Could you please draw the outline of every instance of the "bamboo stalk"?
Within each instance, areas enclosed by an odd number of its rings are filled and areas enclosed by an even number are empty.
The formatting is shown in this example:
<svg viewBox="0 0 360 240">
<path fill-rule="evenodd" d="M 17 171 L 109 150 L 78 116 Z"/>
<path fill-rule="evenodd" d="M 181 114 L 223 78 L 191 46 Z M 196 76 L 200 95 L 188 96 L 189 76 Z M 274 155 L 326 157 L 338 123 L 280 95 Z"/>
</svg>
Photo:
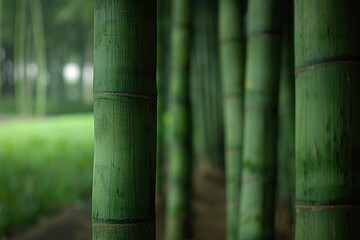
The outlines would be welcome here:
<svg viewBox="0 0 360 240">
<path fill-rule="evenodd" d="M 295 57 L 296 89 L 296 235 L 297 240 L 306 239 L 358 239 L 358 224 L 360 217 L 360 177 L 359 173 L 360 165 L 359 159 L 360 153 L 360 100 L 359 96 L 360 86 L 360 50 L 359 46 L 360 38 L 359 28 L 360 18 L 360 11 L 357 1 L 347 0 L 340 0 L 328 1 L 324 0 L 312 1 L 307 0 L 301 1 L 295 0 Z"/>
<path fill-rule="evenodd" d="M 156 157 L 156 10 L 156 1 L 124 0 L 95 1 L 94 49 L 94 126 L 95 130 L 94 159 L 93 202 L 92 208 L 93 230 L 93 239 L 118 239 L 137 240 L 150 239 L 155 240 L 155 179 Z"/>
<path fill-rule="evenodd" d="M 248 5 L 247 48 L 245 83 L 245 102 L 244 149 L 242 169 L 242 181 L 240 201 L 239 234 L 238 239 L 272 239 L 274 236 L 274 210 L 276 173 L 277 141 L 273 139 L 277 134 L 278 83 L 280 67 L 280 57 L 281 37 L 280 18 L 281 0 L 251 0 Z"/>
<path fill-rule="evenodd" d="M 23 116 L 26 116 L 26 96 L 25 73 L 25 43 L 26 21 L 27 10 L 26 7 L 26 0 L 17 0 L 16 4 L 17 8 L 16 7 L 15 23 L 16 25 L 14 41 L 14 63 L 15 91 L 16 107 L 17 113 Z"/>
<path fill-rule="evenodd" d="M 192 193 L 192 132 L 190 94 L 189 68 L 190 44 L 191 31 L 190 27 L 191 23 L 191 0 L 174 0 L 172 7 L 171 50 L 171 75 L 169 105 L 169 111 L 171 115 L 170 132 L 171 133 L 168 175 L 167 187 L 167 202 L 165 232 L 165 239 L 170 240 L 175 240 L 190 239 L 192 236 L 192 211 L 191 207 Z"/>
<path fill-rule="evenodd" d="M 277 185 L 276 214 L 278 239 L 293 239 L 294 211 L 295 179 L 295 87 L 293 34 L 293 1 L 285 1 L 282 13 L 284 19 L 283 29 L 282 54 L 280 78 L 279 89 L 279 106 L 278 113 L 279 117 L 278 142 L 278 158 Z"/>
<path fill-rule="evenodd" d="M 34 43 L 35 55 L 38 67 L 38 71 L 39 71 L 36 83 L 36 91 L 35 108 L 35 112 L 37 116 L 44 116 L 46 113 L 47 86 L 47 71 L 46 48 L 46 43 L 43 23 L 43 19 L 42 8 L 40 0 L 30 0 L 30 7 L 32 20 Z"/>
<path fill-rule="evenodd" d="M 225 152 L 226 186 L 226 229 L 226 239 L 231 240 L 237 239 L 238 229 L 238 222 L 240 187 L 241 180 L 240 175 L 243 141 L 243 99 L 245 67 L 245 38 L 244 34 L 243 23 L 245 9 L 245 1 L 231 0 L 221 0 L 219 12 L 219 41 L 221 70 L 223 97 L 223 103 L 225 126 Z"/>
</svg>

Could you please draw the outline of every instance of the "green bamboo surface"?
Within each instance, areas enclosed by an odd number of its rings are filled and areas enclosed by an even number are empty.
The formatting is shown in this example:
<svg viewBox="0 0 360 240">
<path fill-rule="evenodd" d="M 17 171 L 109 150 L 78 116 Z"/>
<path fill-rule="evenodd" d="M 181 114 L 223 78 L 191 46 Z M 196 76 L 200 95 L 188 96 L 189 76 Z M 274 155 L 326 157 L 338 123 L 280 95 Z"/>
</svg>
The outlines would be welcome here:
<svg viewBox="0 0 360 240">
<path fill-rule="evenodd" d="M 94 169 L 92 214 L 93 222 L 93 239 L 155 239 L 155 178 L 156 156 L 156 10 L 157 6 L 155 1 L 144 1 L 136 0 L 130 1 L 105 0 L 95 1 L 94 52 L 94 127 L 95 136 L 94 149 Z"/>
<path fill-rule="evenodd" d="M 245 102 L 244 149 L 242 169 L 242 181 L 240 201 L 239 234 L 238 239 L 254 240 L 257 239 L 274 239 L 274 211 L 276 170 L 277 144 L 276 138 L 277 134 L 278 83 L 280 67 L 280 51 L 281 35 L 280 20 L 281 0 L 251 0 L 248 4 L 247 47 L 245 82 Z"/>
<path fill-rule="evenodd" d="M 167 198 L 165 222 L 165 239 L 170 240 L 175 240 L 190 239 L 192 236 L 192 217 L 191 202 L 192 198 L 191 194 L 192 190 L 192 128 L 191 117 L 189 64 L 191 28 L 190 30 L 191 18 L 191 0 L 173 0 L 172 5 L 171 49 L 171 77 L 169 97 L 169 107 L 170 119 L 169 132 L 170 136 L 169 143 L 169 162 L 167 182 Z"/>
<path fill-rule="evenodd" d="M 223 97 L 225 145 L 225 159 L 226 181 L 226 229 L 226 239 L 231 240 L 237 239 L 238 227 L 238 222 L 240 187 L 241 180 L 240 175 L 243 141 L 243 100 L 245 65 L 245 48 L 244 23 L 245 1 L 231 0 L 221 0 L 219 12 L 219 38 L 220 56 Z"/>
<path fill-rule="evenodd" d="M 47 85 L 47 71 L 46 48 L 46 43 L 43 22 L 42 6 L 40 0 L 34 0 L 29 2 L 31 13 L 33 32 L 34 42 L 33 40 L 34 48 L 34 52 L 36 60 L 38 67 L 38 74 L 36 82 L 36 93 L 35 108 L 35 112 L 37 116 L 42 116 L 46 114 Z"/>
<path fill-rule="evenodd" d="M 360 74 L 360 36 L 359 32 L 360 20 L 360 10 L 357 1 L 345 0 L 328 1 L 324 0 L 313 1 L 307 0 L 301 1 L 295 0 L 295 45 L 296 103 L 296 240 L 304 239 L 308 240 L 323 239 L 331 240 L 338 239 L 358 239 L 358 224 L 360 220 L 360 164 L 359 160 L 360 152 L 360 112 L 359 108 Z"/>
</svg>

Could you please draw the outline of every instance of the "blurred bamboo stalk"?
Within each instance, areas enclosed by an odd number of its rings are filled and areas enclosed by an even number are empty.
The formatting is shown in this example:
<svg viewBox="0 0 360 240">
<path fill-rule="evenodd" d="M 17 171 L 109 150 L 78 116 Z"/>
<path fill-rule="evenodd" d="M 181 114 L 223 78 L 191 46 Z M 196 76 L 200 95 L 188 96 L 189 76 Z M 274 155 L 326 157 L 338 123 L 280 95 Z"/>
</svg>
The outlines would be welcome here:
<svg viewBox="0 0 360 240">
<path fill-rule="evenodd" d="M 247 47 L 245 82 L 245 114 L 244 137 L 244 149 L 242 169 L 242 182 L 240 200 L 239 233 L 238 239 L 257 239 L 272 239 L 274 236 L 275 188 L 276 190 L 277 128 L 278 86 L 280 69 L 281 31 L 281 18 L 282 0 L 251 0 L 248 4 Z"/>
<path fill-rule="evenodd" d="M 191 20 L 192 0 L 174 0 L 172 4 L 171 46 L 171 78 L 169 96 L 169 109 L 170 117 L 169 132 L 170 136 L 169 141 L 169 161 L 167 183 L 167 196 L 165 230 L 165 239 L 170 240 L 174 240 L 191 239 L 193 234 L 192 227 L 192 168 L 193 162 L 191 106 L 190 99 L 190 74 L 189 70 L 190 64 Z"/>
<path fill-rule="evenodd" d="M 243 111 L 245 63 L 245 44 L 244 27 L 245 0 L 220 0 L 219 17 L 219 39 L 221 75 L 223 95 L 223 104 L 225 127 L 225 152 L 226 186 L 226 226 L 227 230 L 226 235 L 226 239 L 231 240 L 236 240 L 238 232 L 238 224 L 240 185 L 241 181 L 240 174 L 243 150 Z"/>
</svg>

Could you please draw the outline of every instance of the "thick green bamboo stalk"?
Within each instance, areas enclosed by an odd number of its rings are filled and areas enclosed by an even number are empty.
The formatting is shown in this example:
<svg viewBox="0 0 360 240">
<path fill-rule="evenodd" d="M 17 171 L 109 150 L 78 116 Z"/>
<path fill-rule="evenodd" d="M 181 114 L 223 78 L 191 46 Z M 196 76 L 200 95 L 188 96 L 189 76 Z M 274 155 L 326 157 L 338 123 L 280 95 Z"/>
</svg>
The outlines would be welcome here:
<svg viewBox="0 0 360 240">
<path fill-rule="evenodd" d="M 280 67 L 280 47 L 281 37 L 280 18 L 281 0 L 251 0 L 248 5 L 247 48 L 245 84 L 245 103 L 244 144 L 244 149 L 242 169 L 242 181 L 240 201 L 239 234 L 238 239 L 254 240 L 257 239 L 274 239 L 274 211 L 276 170 L 277 144 L 276 138 L 277 132 L 278 83 Z"/>
<path fill-rule="evenodd" d="M 43 22 L 43 18 L 41 2 L 40 0 L 30 0 L 30 5 L 32 21 L 33 30 L 34 42 L 35 55 L 38 67 L 38 75 L 36 83 L 35 111 L 37 116 L 42 116 L 46 114 L 47 85 L 47 70 L 46 49 L 46 45 L 44 29 Z"/>
<path fill-rule="evenodd" d="M 294 206 L 295 184 L 295 110 L 295 87 L 293 41 L 293 1 L 284 1 L 284 10 L 282 13 L 284 20 L 283 29 L 282 53 L 281 68 L 279 88 L 279 107 L 278 112 L 279 116 L 278 143 L 278 160 L 277 183 L 277 198 L 276 202 L 277 223 L 278 235 L 277 239 L 285 239 L 284 233 L 293 240 L 292 232 L 292 228 L 294 223 Z"/>
<path fill-rule="evenodd" d="M 190 239 L 192 236 L 192 212 L 191 208 L 192 176 L 192 130 L 190 97 L 189 64 L 190 48 L 191 0 L 173 0 L 172 5 L 171 49 L 171 76 L 169 102 L 169 110 L 171 118 L 170 127 L 169 131 L 171 135 L 170 144 L 169 165 L 167 185 L 167 199 L 165 229 L 165 239 L 170 240 L 175 240 Z"/>
<path fill-rule="evenodd" d="M 94 119 L 95 135 L 94 158 L 93 203 L 92 207 L 93 239 L 116 239 L 139 240 L 148 239 L 155 240 L 155 178 L 156 156 L 156 8 L 156 1 L 126 0 L 104 0 L 95 2 L 94 51 Z"/>
<path fill-rule="evenodd" d="M 16 25 L 14 41 L 14 48 L 15 86 L 15 93 L 16 105 L 17 113 L 25 116 L 27 111 L 26 106 L 26 95 L 25 72 L 25 49 L 26 17 L 27 13 L 26 4 L 26 0 L 17 0 L 16 17 L 15 15 Z"/>
<path fill-rule="evenodd" d="M 360 88 L 360 34 L 359 30 L 360 22 L 360 9 L 357 1 L 347 0 L 320 0 L 316 1 L 304 0 L 295 0 L 295 45 L 296 103 L 296 240 L 304 239 L 308 240 L 323 239 L 331 240 L 338 239 L 359 239 L 358 226 L 360 219 L 360 124 L 360 100 L 359 96 Z"/>
<path fill-rule="evenodd" d="M 220 56 L 223 98 L 223 103 L 225 126 L 225 158 L 226 180 L 226 211 L 227 215 L 226 220 L 226 239 L 231 240 L 237 239 L 238 227 L 238 222 L 240 187 L 241 180 L 240 175 L 243 141 L 243 99 L 245 67 L 245 39 L 243 25 L 245 2 L 244 0 L 221 0 L 219 12 L 219 34 Z"/>
</svg>

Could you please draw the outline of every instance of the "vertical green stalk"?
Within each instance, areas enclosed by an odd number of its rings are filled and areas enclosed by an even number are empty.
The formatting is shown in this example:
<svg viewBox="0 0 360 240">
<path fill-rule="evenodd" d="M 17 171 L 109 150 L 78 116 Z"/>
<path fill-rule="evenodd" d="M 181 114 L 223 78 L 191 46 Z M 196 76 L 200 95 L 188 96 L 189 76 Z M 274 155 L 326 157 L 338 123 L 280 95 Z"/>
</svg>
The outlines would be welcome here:
<svg viewBox="0 0 360 240">
<path fill-rule="evenodd" d="M 206 26 L 208 46 L 207 52 L 209 61 L 208 70 L 208 77 L 204 83 L 208 88 L 208 109 L 209 117 L 205 120 L 210 123 L 210 128 L 206 131 L 210 133 L 209 155 L 213 158 L 214 166 L 222 168 L 224 167 L 224 133 L 223 124 L 222 91 L 220 73 L 219 50 L 219 46 L 218 42 L 219 38 L 218 27 L 218 12 L 219 0 L 212 0 L 205 4 L 208 12 L 206 22 Z"/>
<path fill-rule="evenodd" d="M 3 16 L 2 3 L 3 5 L 2 1 L 4 0 L 0 0 L 0 55 L 2 51 L 2 30 L 3 32 L 2 23 Z M 2 90 L 3 80 L 4 82 L 3 78 L 3 74 L 2 59 L 0 59 L 0 100 L 2 96 Z M 1 107 L 1 103 L 0 105 Z"/>
<path fill-rule="evenodd" d="M 167 200 L 165 234 L 165 239 L 170 240 L 175 240 L 190 239 L 192 234 L 191 226 L 192 224 L 191 203 L 192 181 L 192 133 L 190 95 L 189 67 L 191 23 L 191 0 L 174 0 L 172 6 L 171 50 L 171 75 L 169 105 L 169 111 L 171 115 L 170 132 L 171 136 L 170 143 L 169 165 L 167 187 Z"/>
<path fill-rule="evenodd" d="M 158 0 L 157 23 L 157 80 L 158 98 L 157 111 L 158 116 L 157 127 L 157 162 L 156 191 L 157 197 L 163 198 L 164 192 L 164 173 L 165 157 L 167 150 L 166 140 L 165 135 L 165 131 L 167 130 L 165 122 L 165 116 L 167 109 L 167 96 L 169 72 L 169 61 L 170 53 L 169 55 L 170 45 L 170 32 L 169 34 L 170 26 L 169 22 L 170 12 L 170 0 Z"/>
<path fill-rule="evenodd" d="M 156 8 L 156 1 L 126 0 L 104 0 L 95 2 L 94 49 L 94 128 L 95 132 L 92 219 L 93 239 L 106 240 L 112 239 L 141 240 L 146 239 L 155 240 L 155 179 L 156 157 Z"/>
<path fill-rule="evenodd" d="M 277 229 L 279 229 L 278 236 L 280 240 L 286 237 L 294 238 L 291 234 L 294 221 L 293 217 L 294 213 L 295 177 L 294 166 L 295 168 L 295 87 L 293 41 L 293 1 L 285 1 L 282 13 L 284 19 L 283 30 L 282 52 L 281 67 L 279 89 L 279 104 L 278 113 L 279 117 L 278 142 L 278 155 L 277 188 L 277 204 L 276 202 L 278 226 Z"/>
<path fill-rule="evenodd" d="M 226 239 L 231 240 L 237 239 L 238 227 L 238 222 L 240 186 L 241 180 L 240 175 L 243 141 L 243 99 L 245 67 L 245 39 L 243 25 L 245 2 L 244 0 L 221 0 L 219 12 L 219 35 L 221 72 L 223 96 L 223 103 L 225 126 L 225 158 L 226 180 L 226 207 L 227 211 L 226 224 L 227 230 Z"/>
<path fill-rule="evenodd" d="M 26 17 L 27 13 L 26 4 L 26 0 L 17 0 L 16 17 L 15 15 L 16 25 L 14 41 L 14 52 L 15 88 L 15 93 L 16 105 L 17 113 L 25 116 L 27 111 L 26 106 L 26 96 L 25 73 L 25 49 Z"/>
<path fill-rule="evenodd" d="M 33 79 L 28 73 L 28 66 L 32 63 L 33 59 L 33 44 L 34 42 L 32 38 L 33 36 L 32 26 L 33 26 L 32 22 L 28 13 L 26 21 L 29 24 L 27 24 L 25 40 L 25 57 L 24 55 L 25 61 L 25 75 L 24 79 L 25 85 L 25 99 L 26 105 L 25 107 L 26 111 L 26 115 L 31 116 L 33 115 L 33 92 L 34 88 Z M 30 5 L 28 1 L 27 2 L 27 6 L 29 6 Z"/>
<path fill-rule="evenodd" d="M 41 2 L 40 0 L 31 0 L 30 3 L 33 30 L 34 42 L 35 55 L 38 67 L 38 75 L 36 83 L 35 111 L 36 116 L 42 116 L 46 114 L 47 85 L 47 70 L 46 49 L 46 45 L 44 29 L 43 22 L 43 18 Z"/>
<path fill-rule="evenodd" d="M 222 95 L 219 69 L 218 42 L 218 32 L 217 19 L 218 0 L 195 0 L 195 14 L 194 12 L 195 22 L 194 26 L 195 28 L 194 34 L 195 46 L 193 50 L 196 61 L 194 65 L 195 70 L 193 70 L 194 82 L 194 89 L 192 93 L 194 101 L 194 111 L 196 114 L 194 117 L 196 136 L 197 155 L 200 156 L 201 160 L 206 162 L 213 167 L 223 167 L 224 163 L 223 159 L 223 126 Z"/>
<path fill-rule="evenodd" d="M 282 7 L 281 0 L 250 0 L 248 5 L 247 48 L 245 83 L 245 100 L 244 145 L 244 149 L 242 169 L 242 181 L 240 201 L 239 234 L 238 239 L 274 239 L 274 211 L 277 149 L 277 116 L 278 94 L 278 85 L 280 66 L 280 48 L 281 44 L 280 11 Z"/>
<path fill-rule="evenodd" d="M 360 100 L 359 96 L 360 88 L 360 34 L 359 30 L 360 22 L 360 9 L 357 1 L 347 0 L 319 0 L 315 1 L 307 0 L 295 0 L 295 52 L 296 96 L 296 234 L 296 240 L 335 239 L 358 239 L 358 234 L 360 215 L 360 108 Z"/>
</svg>

